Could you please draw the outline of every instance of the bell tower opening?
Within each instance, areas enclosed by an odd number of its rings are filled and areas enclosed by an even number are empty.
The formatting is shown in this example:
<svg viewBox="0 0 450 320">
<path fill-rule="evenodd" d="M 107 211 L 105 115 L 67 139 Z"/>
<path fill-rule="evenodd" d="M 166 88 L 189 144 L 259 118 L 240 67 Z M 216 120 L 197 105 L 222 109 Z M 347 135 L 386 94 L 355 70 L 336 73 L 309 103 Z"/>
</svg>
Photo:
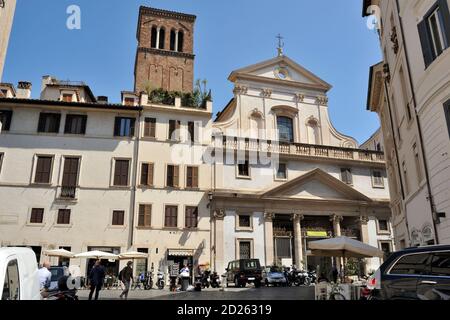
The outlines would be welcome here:
<svg viewBox="0 0 450 320">
<path fill-rule="evenodd" d="M 193 79 L 194 63 L 193 45 L 194 33 L 194 28 L 196 16 L 187 14 L 141 6 L 139 13 L 139 19 L 137 29 L 137 38 L 138 44 L 135 65 L 135 72 L 134 91 L 138 94 L 142 92 L 147 92 L 156 89 L 162 89 L 170 91 L 192 92 L 194 83 Z"/>
</svg>

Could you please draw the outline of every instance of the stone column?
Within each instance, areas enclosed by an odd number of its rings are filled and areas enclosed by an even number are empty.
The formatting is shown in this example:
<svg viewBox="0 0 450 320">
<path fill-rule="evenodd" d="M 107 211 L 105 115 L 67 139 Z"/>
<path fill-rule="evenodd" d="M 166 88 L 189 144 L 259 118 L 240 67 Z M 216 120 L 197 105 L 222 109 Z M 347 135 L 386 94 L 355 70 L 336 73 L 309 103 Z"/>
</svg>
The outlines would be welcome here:
<svg viewBox="0 0 450 320">
<path fill-rule="evenodd" d="M 295 249 L 295 264 L 300 270 L 303 266 L 303 246 L 302 241 L 301 222 L 304 217 L 303 215 L 299 213 L 295 213 L 293 216 L 294 227 Z"/>
<path fill-rule="evenodd" d="M 223 273 L 225 268 L 224 263 L 224 220 L 225 214 L 224 210 L 215 210 L 213 214 L 215 231 L 214 234 L 215 237 L 214 242 L 214 267 L 215 271 L 217 271 L 219 275 Z"/>
<path fill-rule="evenodd" d="M 332 214 L 329 220 L 333 222 L 333 225 L 334 237 L 340 237 L 341 235 L 341 230 L 340 223 L 343 219 L 343 217 L 335 214 Z M 337 265 L 336 266 L 336 267 L 339 271 L 340 266 L 344 266 L 344 259 L 342 258 L 336 258 L 335 260 Z M 343 271 L 342 269 L 341 272 Z"/>
<path fill-rule="evenodd" d="M 159 49 L 160 37 L 160 29 L 162 28 L 158 27 L 157 30 L 156 46 L 156 49 Z"/>
<path fill-rule="evenodd" d="M 265 244 L 265 265 L 267 266 L 274 265 L 274 247 L 273 226 L 273 220 L 276 214 L 267 212 L 264 215 L 264 228 L 265 236 L 264 234 Z"/>
<path fill-rule="evenodd" d="M 361 215 L 359 219 L 360 226 L 361 242 L 368 244 L 369 244 L 369 240 L 368 223 L 368 217 L 365 215 Z M 365 274 L 369 273 L 368 272 L 368 259 L 364 259 L 363 272 Z"/>
</svg>

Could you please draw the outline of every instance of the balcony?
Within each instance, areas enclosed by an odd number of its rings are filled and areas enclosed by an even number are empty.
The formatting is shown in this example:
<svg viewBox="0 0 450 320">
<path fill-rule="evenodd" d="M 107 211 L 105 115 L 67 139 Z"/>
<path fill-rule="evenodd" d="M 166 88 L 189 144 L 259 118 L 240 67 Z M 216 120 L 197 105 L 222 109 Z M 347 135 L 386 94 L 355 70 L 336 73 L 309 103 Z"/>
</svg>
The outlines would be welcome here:
<svg viewBox="0 0 450 320">
<path fill-rule="evenodd" d="M 213 137 L 214 144 L 216 148 L 221 148 L 227 150 L 238 150 L 254 152 L 277 153 L 281 155 L 285 155 L 316 158 L 322 158 L 342 160 L 350 160 L 364 162 L 374 162 L 382 164 L 385 162 L 384 154 L 383 152 L 367 150 L 328 146 L 327 146 L 293 143 L 286 143 L 276 142 L 254 139 L 224 136 L 222 137 Z"/>
<path fill-rule="evenodd" d="M 78 188 L 71 186 L 62 186 L 61 189 L 59 198 L 61 199 L 68 200 L 76 200 L 76 189 Z"/>
</svg>

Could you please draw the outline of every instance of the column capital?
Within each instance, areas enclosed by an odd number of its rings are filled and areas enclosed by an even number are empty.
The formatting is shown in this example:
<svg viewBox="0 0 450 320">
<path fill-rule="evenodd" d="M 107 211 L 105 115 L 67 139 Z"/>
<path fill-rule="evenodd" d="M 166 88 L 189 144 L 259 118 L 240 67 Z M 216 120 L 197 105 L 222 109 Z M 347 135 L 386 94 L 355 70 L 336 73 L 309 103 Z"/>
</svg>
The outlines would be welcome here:
<svg viewBox="0 0 450 320">
<path fill-rule="evenodd" d="M 358 220 L 358 221 L 361 225 L 365 225 L 367 224 L 369 219 L 368 216 L 365 216 L 361 215 Z"/>
<path fill-rule="evenodd" d="M 301 221 L 304 219 L 304 215 L 301 213 L 294 213 L 293 216 L 293 220 L 296 221 L 300 222 Z"/>
<path fill-rule="evenodd" d="M 275 217 L 275 213 L 271 212 L 266 212 L 265 211 L 264 216 L 265 221 L 273 221 L 273 220 Z"/>
<path fill-rule="evenodd" d="M 226 215 L 224 210 L 222 209 L 216 209 L 213 213 L 213 217 L 217 220 L 223 220 L 225 216 Z"/>
<path fill-rule="evenodd" d="M 335 222 L 333 223 L 338 223 L 342 221 L 343 220 L 343 216 L 335 214 L 332 214 L 330 217 L 330 221 Z"/>
</svg>

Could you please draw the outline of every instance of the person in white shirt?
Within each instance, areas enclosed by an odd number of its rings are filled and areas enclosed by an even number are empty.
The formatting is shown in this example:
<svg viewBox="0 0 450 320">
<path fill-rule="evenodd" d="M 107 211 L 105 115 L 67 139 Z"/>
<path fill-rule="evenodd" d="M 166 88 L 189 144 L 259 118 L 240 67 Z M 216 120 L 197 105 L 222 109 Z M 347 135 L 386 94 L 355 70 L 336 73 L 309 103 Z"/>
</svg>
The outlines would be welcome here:
<svg viewBox="0 0 450 320">
<path fill-rule="evenodd" d="M 50 268 L 50 263 L 46 261 L 45 263 L 44 261 L 42 268 L 39 269 L 38 273 L 39 275 L 40 289 L 47 289 L 50 287 L 52 274 L 51 273 L 49 270 Z"/>
</svg>

